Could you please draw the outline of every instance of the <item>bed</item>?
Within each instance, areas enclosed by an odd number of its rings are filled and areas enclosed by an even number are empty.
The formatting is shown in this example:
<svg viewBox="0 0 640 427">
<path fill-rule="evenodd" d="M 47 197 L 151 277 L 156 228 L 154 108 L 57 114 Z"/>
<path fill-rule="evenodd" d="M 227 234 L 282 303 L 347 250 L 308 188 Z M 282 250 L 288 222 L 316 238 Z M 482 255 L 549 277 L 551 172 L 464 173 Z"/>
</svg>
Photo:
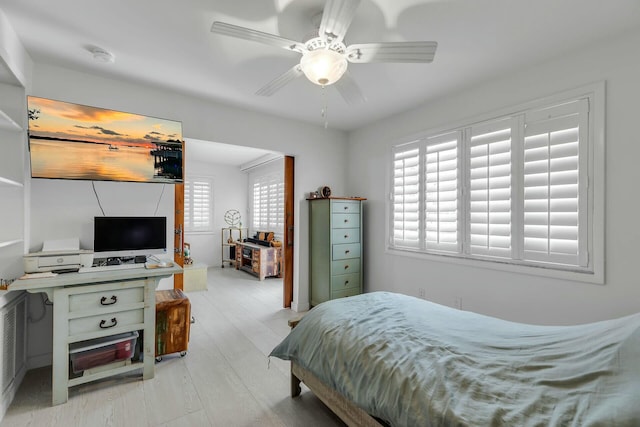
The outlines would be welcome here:
<svg viewBox="0 0 640 427">
<path fill-rule="evenodd" d="M 575 326 L 539 326 L 515 323 L 447 307 L 404 295 L 386 292 L 375 292 L 323 303 L 312 309 L 270 355 L 292 362 L 292 397 L 300 393 L 299 380 L 303 382 L 348 425 L 439 426 L 640 426 L 640 313 L 622 318 Z"/>
</svg>

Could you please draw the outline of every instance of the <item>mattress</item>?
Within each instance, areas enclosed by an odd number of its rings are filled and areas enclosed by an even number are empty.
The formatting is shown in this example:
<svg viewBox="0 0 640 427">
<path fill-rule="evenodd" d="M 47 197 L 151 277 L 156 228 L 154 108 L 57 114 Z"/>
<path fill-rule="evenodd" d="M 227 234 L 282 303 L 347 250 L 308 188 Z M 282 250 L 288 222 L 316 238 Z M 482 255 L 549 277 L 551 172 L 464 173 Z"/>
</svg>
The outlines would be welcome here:
<svg viewBox="0 0 640 427">
<path fill-rule="evenodd" d="M 640 426 L 640 313 L 622 318 L 575 326 L 541 326 L 516 323 L 447 307 L 404 295 L 386 292 L 376 292 L 327 302 L 314 307 L 272 352 L 271 356 L 296 362 L 370 414 L 396 426 Z"/>
</svg>

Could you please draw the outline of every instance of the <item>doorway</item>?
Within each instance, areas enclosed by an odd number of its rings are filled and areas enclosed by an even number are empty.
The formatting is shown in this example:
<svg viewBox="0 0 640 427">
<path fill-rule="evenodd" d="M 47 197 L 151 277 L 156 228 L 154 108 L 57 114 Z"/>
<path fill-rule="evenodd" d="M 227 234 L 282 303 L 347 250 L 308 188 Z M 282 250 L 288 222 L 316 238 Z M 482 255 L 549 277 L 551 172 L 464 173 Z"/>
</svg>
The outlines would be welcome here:
<svg viewBox="0 0 640 427">
<path fill-rule="evenodd" d="M 228 226 L 224 220 L 225 211 L 232 210 L 240 211 L 242 215 L 242 227 L 247 228 L 248 234 L 264 228 L 256 228 L 260 222 L 254 222 L 252 216 L 252 187 L 250 174 L 268 163 L 279 169 L 283 187 L 282 215 L 278 221 L 278 227 L 282 230 L 280 236 L 282 240 L 282 307 L 290 308 L 293 300 L 294 254 L 294 209 L 295 205 L 294 158 L 266 150 L 197 140 L 186 139 L 185 174 L 187 182 L 195 176 L 209 178 L 213 188 L 211 210 L 212 226 L 209 232 L 192 233 L 186 227 L 184 239 L 190 244 L 193 258 L 212 267 L 225 265 L 225 269 L 233 266 L 223 261 L 230 258 L 229 254 L 223 255 L 221 229 Z M 239 272 L 238 277 L 244 278 L 244 272 Z M 244 238 L 253 236 L 243 235 Z"/>
</svg>

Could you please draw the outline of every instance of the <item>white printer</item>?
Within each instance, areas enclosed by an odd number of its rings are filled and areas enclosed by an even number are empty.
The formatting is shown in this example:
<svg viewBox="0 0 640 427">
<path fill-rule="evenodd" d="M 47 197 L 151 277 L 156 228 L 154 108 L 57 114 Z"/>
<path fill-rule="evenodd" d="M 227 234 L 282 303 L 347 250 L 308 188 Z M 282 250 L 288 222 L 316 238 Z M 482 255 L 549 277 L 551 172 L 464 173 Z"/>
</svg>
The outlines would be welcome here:
<svg viewBox="0 0 640 427">
<path fill-rule="evenodd" d="M 24 256 L 24 267 L 25 273 L 47 272 L 57 270 L 70 269 L 74 269 L 82 267 L 91 267 L 93 263 L 93 251 L 89 250 L 70 250 L 68 251 L 51 251 L 31 253 Z"/>
<path fill-rule="evenodd" d="M 41 252 L 31 253 L 23 257 L 25 273 L 49 272 L 56 270 L 61 270 L 78 269 L 82 267 L 91 267 L 93 263 L 93 251 L 79 249 L 79 238 L 68 238 L 70 239 L 52 240 L 45 241 Z"/>
</svg>

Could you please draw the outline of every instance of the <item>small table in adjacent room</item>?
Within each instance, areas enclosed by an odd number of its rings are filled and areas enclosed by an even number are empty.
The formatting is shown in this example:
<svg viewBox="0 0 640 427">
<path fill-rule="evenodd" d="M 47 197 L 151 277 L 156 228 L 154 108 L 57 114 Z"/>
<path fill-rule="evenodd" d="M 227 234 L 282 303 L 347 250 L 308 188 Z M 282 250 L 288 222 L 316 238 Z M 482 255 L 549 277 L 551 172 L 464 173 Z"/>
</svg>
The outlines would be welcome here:
<svg viewBox="0 0 640 427">
<path fill-rule="evenodd" d="M 257 276 L 261 281 L 268 277 L 282 277 L 282 270 L 281 266 L 282 262 L 281 251 L 281 247 L 273 247 L 265 246 L 244 242 L 236 242 L 236 269 L 241 269 Z"/>
<path fill-rule="evenodd" d="M 194 263 L 192 264 L 187 264 L 183 266 L 183 290 L 186 292 L 207 290 L 207 270 L 208 266 L 204 263 Z"/>
</svg>

